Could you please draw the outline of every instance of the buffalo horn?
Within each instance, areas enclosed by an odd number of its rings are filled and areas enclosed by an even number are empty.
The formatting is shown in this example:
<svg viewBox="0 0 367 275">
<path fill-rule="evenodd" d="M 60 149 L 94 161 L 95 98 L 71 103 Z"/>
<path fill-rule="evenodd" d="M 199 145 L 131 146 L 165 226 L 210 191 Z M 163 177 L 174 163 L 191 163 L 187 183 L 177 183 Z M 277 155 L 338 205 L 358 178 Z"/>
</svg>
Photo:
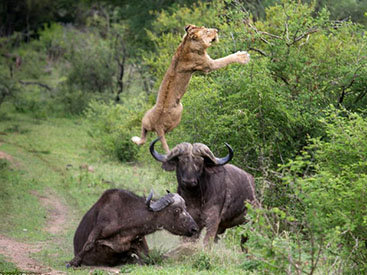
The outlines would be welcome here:
<svg viewBox="0 0 367 275">
<path fill-rule="evenodd" d="M 220 158 L 215 157 L 211 150 L 204 144 L 200 143 L 195 143 L 194 146 L 194 153 L 203 157 L 210 160 L 212 163 L 212 164 L 217 166 L 219 165 L 223 165 L 229 162 L 233 157 L 233 151 L 229 144 L 225 143 L 226 147 L 227 146 L 229 152 L 226 157 Z"/>
<path fill-rule="evenodd" d="M 154 148 L 155 143 L 159 140 L 160 140 L 160 137 L 158 137 L 158 138 L 151 142 L 150 146 L 149 149 L 150 147 L 150 152 L 154 158 L 158 161 L 163 162 L 165 162 L 166 158 L 166 155 L 159 154 Z"/>
<path fill-rule="evenodd" d="M 146 204 L 149 209 L 151 208 L 150 205 L 151 200 L 153 196 L 153 191 L 152 189 L 147 199 L 146 200 Z"/>
<path fill-rule="evenodd" d="M 215 158 L 216 160 L 216 164 L 219 165 L 223 165 L 229 162 L 233 157 L 233 150 L 229 144 L 227 143 L 225 143 L 226 147 L 228 148 L 228 152 L 227 156 L 226 156 L 222 158 Z"/>
<path fill-rule="evenodd" d="M 171 204 L 175 201 L 174 196 L 174 194 L 170 194 L 172 193 L 166 195 L 157 201 L 153 202 L 150 206 L 150 209 L 155 212 L 161 211 L 163 209 Z"/>
</svg>

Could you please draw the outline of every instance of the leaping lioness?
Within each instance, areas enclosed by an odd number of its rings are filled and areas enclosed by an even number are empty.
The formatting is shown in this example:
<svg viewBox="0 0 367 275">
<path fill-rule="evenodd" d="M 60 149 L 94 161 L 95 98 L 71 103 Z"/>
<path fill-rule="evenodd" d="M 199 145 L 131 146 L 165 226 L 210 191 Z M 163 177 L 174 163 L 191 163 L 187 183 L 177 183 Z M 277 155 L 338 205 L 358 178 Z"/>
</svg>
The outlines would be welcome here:
<svg viewBox="0 0 367 275">
<path fill-rule="evenodd" d="M 132 141 L 140 146 L 146 142 L 146 135 L 148 131 L 155 131 L 161 139 L 162 145 L 165 151 L 170 152 L 165 138 L 165 134 L 177 127 L 181 119 L 183 107 L 180 101 L 186 90 L 192 74 L 196 71 L 202 71 L 206 73 L 226 66 L 232 63 L 247 64 L 250 60 L 250 55 L 244 51 L 240 51 L 222 58 L 214 60 L 207 54 L 206 49 L 211 46 L 212 42 L 218 41 L 218 30 L 213 28 L 197 27 L 194 25 L 189 25 L 185 27 L 186 33 L 176 52 L 159 88 L 157 100 L 155 106 L 146 112 L 142 120 L 142 125 L 141 138 L 136 136 L 132 137 Z"/>
</svg>

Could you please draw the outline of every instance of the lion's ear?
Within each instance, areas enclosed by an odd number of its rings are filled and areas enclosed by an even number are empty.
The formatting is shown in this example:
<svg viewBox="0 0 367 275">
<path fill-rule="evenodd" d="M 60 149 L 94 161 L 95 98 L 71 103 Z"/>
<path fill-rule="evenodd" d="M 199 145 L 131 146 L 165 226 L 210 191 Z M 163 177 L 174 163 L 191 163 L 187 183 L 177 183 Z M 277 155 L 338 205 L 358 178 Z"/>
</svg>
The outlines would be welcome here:
<svg viewBox="0 0 367 275">
<path fill-rule="evenodd" d="M 194 25 L 190 24 L 185 26 L 185 31 L 187 32 L 194 27 L 196 26 Z"/>
</svg>

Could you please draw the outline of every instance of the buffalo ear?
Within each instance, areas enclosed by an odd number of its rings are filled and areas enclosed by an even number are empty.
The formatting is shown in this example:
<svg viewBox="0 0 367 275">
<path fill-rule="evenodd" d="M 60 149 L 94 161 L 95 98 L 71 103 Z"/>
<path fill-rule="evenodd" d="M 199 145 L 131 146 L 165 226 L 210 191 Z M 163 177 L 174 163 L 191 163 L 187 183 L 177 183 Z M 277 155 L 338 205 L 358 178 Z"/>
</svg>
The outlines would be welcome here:
<svg viewBox="0 0 367 275">
<path fill-rule="evenodd" d="M 212 158 L 208 157 L 204 157 L 204 162 L 205 166 L 210 166 L 208 167 L 215 166 L 216 166 L 216 164 L 213 160 Z"/>
<path fill-rule="evenodd" d="M 167 161 L 162 163 L 162 168 L 167 171 L 175 171 L 176 167 L 176 163 L 173 161 Z"/>
</svg>

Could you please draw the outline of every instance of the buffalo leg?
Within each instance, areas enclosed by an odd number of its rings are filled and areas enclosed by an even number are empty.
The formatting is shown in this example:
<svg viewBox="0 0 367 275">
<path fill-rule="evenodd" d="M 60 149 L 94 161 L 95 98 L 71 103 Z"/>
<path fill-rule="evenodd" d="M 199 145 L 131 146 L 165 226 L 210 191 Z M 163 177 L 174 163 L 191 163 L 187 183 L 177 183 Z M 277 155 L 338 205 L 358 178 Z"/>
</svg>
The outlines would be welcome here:
<svg viewBox="0 0 367 275">
<path fill-rule="evenodd" d="M 113 223 L 103 228 L 102 226 L 98 226 L 93 229 L 89 235 L 88 238 L 81 251 L 76 255 L 75 256 L 73 260 L 71 260 L 67 266 L 72 266 L 76 267 L 81 265 L 83 258 L 89 251 L 93 249 L 95 245 L 97 240 L 102 237 L 102 238 L 106 238 L 116 233 L 120 228 L 117 223 Z"/>
<path fill-rule="evenodd" d="M 207 231 L 205 236 L 204 239 L 204 246 L 210 245 L 211 242 L 214 241 L 217 233 L 220 221 L 219 217 L 208 217 L 208 219 L 206 223 L 206 227 Z"/>
<path fill-rule="evenodd" d="M 135 254 L 137 255 L 135 263 L 136 262 L 141 265 L 145 264 L 144 263 L 143 257 L 144 257 L 148 256 L 149 250 L 148 244 L 147 243 L 145 237 L 141 237 L 143 238 L 132 241 L 130 251 Z"/>
<path fill-rule="evenodd" d="M 94 246 L 96 241 L 102 230 L 102 228 L 100 227 L 95 227 L 91 232 L 88 237 L 88 238 L 81 251 L 68 263 L 67 267 L 73 266 L 76 267 L 80 266 L 83 258 L 87 252 L 91 250 Z"/>
</svg>

